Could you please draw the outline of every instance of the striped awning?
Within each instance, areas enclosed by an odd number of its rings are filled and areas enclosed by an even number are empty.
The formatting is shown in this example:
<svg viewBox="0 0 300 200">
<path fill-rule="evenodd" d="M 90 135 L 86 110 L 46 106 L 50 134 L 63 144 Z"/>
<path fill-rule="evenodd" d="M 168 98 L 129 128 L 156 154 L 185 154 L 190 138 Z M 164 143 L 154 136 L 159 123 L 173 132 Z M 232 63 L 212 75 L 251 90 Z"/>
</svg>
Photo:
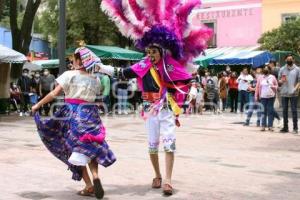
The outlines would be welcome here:
<svg viewBox="0 0 300 200">
<path fill-rule="evenodd" d="M 205 50 L 205 54 L 198 57 L 194 59 L 194 63 L 199 65 L 203 67 L 208 67 L 211 63 L 213 59 L 217 57 L 222 55 L 226 55 L 230 53 L 245 51 L 253 51 L 259 49 L 260 46 L 258 45 L 254 46 L 250 46 L 236 47 L 226 47 L 212 48 Z"/>
<path fill-rule="evenodd" d="M 14 50 L 9 48 L 2 45 L 0 45 L 0 63 L 23 63 L 27 61 L 27 60 L 26 56 L 21 53 L 18 52 Z"/>
<path fill-rule="evenodd" d="M 252 68 L 256 68 L 262 66 L 266 63 L 270 61 L 273 57 L 273 56 L 270 52 L 266 51 L 241 51 L 237 52 L 234 52 L 224 55 L 219 56 L 213 59 L 211 63 L 211 65 L 248 65 L 254 67 Z"/>
</svg>

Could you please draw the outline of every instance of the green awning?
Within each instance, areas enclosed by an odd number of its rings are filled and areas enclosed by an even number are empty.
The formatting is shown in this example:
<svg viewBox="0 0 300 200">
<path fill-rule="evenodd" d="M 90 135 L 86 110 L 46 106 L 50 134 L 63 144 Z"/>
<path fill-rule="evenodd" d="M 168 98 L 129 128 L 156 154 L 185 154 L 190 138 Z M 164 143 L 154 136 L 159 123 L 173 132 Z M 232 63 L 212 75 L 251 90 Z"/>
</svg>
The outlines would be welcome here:
<svg viewBox="0 0 300 200">
<path fill-rule="evenodd" d="M 40 60 L 32 61 L 32 63 L 37 65 L 42 66 L 43 69 L 48 68 L 46 69 L 50 69 L 59 68 L 59 60 L 57 59 L 52 59 L 50 60 Z"/>
<path fill-rule="evenodd" d="M 294 55 L 295 59 L 297 63 L 300 63 L 300 56 L 290 51 L 278 51 L 280 50 L 276 51 L 272 53 L 274 57 L 276 60 L 280 65 L 281 66 L 285 65 L 285 57 L 290 54 Z"/>
<path fill-rule="evenodd" d="M 90 49 L 93 53 L 102 59 L 107 59 L 126 60 L 141 60 L 144 56 L 144 54 L 140 52 L 135 51 L 122 48 L 114 46 L 108 46 L 90 45 L 86 45 L 86 47 Z M 70 48 L 66 51 L 68 55 L 72 54 L 75 50 L 75 48 Z"/>
<path fill-rule="evenodd" d="M 210 54 L 206 56 L 203 56 L 203 55 L 199 57 L 197 57 L 194 61 L 194 63 L 206 68 L 210 65 L 210 63 L 212 60 L 213 59 L 216 57 L 221 56 L 219 55 L 223 55 L 223 53 L 218 53 L 220 54 Z"/>
</svg>

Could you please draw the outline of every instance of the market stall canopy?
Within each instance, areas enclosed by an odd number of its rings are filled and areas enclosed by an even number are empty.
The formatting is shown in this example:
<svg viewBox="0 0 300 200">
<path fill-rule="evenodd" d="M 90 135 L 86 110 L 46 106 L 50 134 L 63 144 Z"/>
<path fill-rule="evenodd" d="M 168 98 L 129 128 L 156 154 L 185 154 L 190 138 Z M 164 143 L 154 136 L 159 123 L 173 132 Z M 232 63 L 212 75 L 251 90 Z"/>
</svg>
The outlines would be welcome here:
<svg viewBox="0 0 300 200">
<path fill-rule="evenodd" d="M 25 68 L 31 71 L 38 71 L 42 70 L 42 66 L 35 64 L 34 64 L 31 62 L 25 62 L 23 66 L 23 69 L 25 69 Z"/>
<path fill-rule="evenodd" d="M 23 54 L 2 45 L 0 45 L 0 63 L 23 63 L 28 60 L 27 59 Z"/>
<path fill-rule="evenodd" d="M 210 48 L 206 50 L 205 51 L 205 55 L 202 55 L 198 57 L 194 60 L 194 63 L 199 65 L 202 67 L 208 67 L 213 59 L 214 58 L 215 58 L 222 55 L 226 55 L 233 52 L 248 51 L 253 51 L 259 49 L 260 46 L 258 45 L 254 45 L 256 46 L 251 46 L 233 47 L 226 47 Z"/>
<path fill-rule="evenodd" d="M 241 51 L 239 52 L 234 52 L 224 55 L 219 56 L 213 59 L 211 63 L 211 65 L 248 65 L 253 67 L 254 68 L 260 67 L 261 66 L 270 61 L 273 57 L 273 56 L 270 52 L 266 51 Z"/>
<path fill-rule="evenodd" d="M 59 68 L 59 60 L 57 59 L 53 59 L 49 60 L 40 60 L 32 61 L 33 64 L 41 66 L 44 69 L 45 68 L 49 69 L 54 68 Z"/>
<path fill-rule="evenodd" d="M 96 55 L 102 59 L 107 59 L 126 60 L 133 60 L 131 61 L 137 60 L 141 60 L 144 56 L 144 54 L 140 52 L 135 51 L 114 46 L 108 46 L 90 45 L 86 45 L 86 47 L 90 49 Z M 69 55 L 74 53 L 75 49 L 76 48 L 70 48 L 67 50 L 67 54 Z"/>
</svg>

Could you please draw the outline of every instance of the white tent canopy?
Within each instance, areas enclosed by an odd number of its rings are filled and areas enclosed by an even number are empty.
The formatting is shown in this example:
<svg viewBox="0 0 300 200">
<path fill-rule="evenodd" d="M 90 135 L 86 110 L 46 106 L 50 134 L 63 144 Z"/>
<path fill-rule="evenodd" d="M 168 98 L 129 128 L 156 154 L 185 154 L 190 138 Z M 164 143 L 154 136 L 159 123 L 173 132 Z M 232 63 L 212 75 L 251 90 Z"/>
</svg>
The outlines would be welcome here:
<svg viewBox="0 0 300 200">
<path fill-rule="evenodd" d="M 0 45 L 0 63 L 23 63 L 28 60 L 27 59 L 26 56 L 14 50 L 9 48 L 2 45 Z"/>
</svg>

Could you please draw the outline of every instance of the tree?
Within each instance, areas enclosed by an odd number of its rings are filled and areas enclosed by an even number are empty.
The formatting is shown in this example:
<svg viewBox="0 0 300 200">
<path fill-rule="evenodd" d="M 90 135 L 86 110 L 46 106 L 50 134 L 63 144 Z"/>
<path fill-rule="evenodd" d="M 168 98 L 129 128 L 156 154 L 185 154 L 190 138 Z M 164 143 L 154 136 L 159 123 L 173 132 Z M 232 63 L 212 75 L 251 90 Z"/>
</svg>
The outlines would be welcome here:
<svg viewBox="0 0 300 200">
<path fill-rule="evenodd" d="M 280 50 L 289 51 L 296 52 L 294 53 L 300 54 L 300 19 L 294 21 L 282 24 L 279 28 L 273 30 L 265 33 L 262 36 L 258 41 L 261 45 L 261 49 L 266 49 L 272 51 Z"/>
<path fill-rule="evenodd" d="M 9 7 L 10 15 L 10 26 L 12 34 L 12 43 L 13 49 L 22 53 L 26 55 L 29 51 L 29 46 L 31 42 L 32 37 L 31 36 L 32 28 L 35 16 L 41 2 L 41 0 L 28 0 L 26 6 L 24 14 L 23 19 L 20 25 L 19 24 L 17 18 L 18 20 L 18 1 L 16 0 L 10 0 L 9 3 L 10 3 Z"/>
<path fill-rule="evenodd" d="M 88 0 L 90 1 L 82 0 L 68 0 L 66 5 L 67 9 L 66 17 L 67 23 L 67 47 L 71 47 L 76 46 L 78 40 L 84 40 L 88 44 L 99 44 L 114 45 L 116 44 L 124 47 L 129 45 L 130 41 L 121 35 L 116 27 L 113 22 L 109 21 L 108 17 L 101 11 L 100 6 L 101 1 L 97 0 Z M 40 19 L 41 24 L 39 26 L 45 36 L 46 36 L 50 39 L 53 46 L 56 47 L 57 43 L 58 17 L 58 11 L 57 0 L 50 0 L 43 2 L 42 7 L 44 6 L 48 8 L 42 12 Z"/>
<path fill-rule="evenodd" d="M 0 0 L 0 25 L 8 28 L 9 26 L 9 8 L 8 4 L 9 4 L 8 0 Z"/>
</svg>

